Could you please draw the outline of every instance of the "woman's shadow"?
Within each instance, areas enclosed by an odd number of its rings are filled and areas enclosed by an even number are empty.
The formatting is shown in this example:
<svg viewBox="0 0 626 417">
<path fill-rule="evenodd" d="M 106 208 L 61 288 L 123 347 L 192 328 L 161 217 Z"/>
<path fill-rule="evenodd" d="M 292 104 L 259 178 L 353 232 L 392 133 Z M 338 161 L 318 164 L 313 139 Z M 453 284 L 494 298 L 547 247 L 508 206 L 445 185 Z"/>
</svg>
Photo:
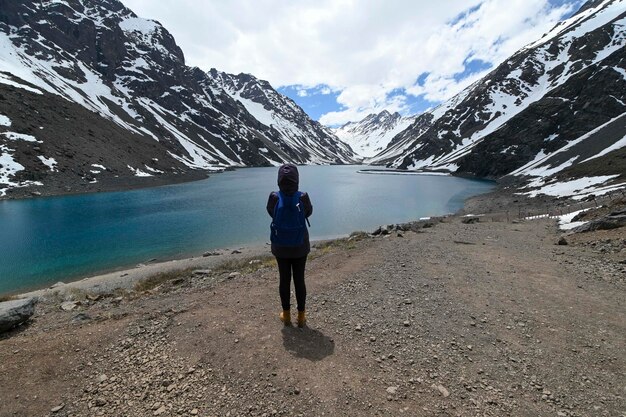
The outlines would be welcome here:
<svg viewBox="0 0 626 417">
<path fill-rule="evenodd" d="M 287 351 L 296 357 L 303 358 L 313 361 L 319 361 L 334 353 L 334 341 L 330 337 L 326 336 L 320 331 L 306 327 L 300 328 L 289 326 L 285 326 L 282 331 L 283 339 L 283 345 Z"/>
</svg>

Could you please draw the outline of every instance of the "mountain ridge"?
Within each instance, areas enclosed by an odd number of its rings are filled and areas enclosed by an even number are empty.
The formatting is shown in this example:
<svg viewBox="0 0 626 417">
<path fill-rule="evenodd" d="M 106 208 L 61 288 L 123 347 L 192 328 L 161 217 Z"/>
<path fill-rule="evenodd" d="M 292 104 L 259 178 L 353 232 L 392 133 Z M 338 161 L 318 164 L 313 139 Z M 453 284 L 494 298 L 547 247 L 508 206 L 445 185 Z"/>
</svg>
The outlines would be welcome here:
<svg viewBox="0 0 626 417">
<path fill-rule="evenodd" d="M 508 175 L 549 177 L 572 166 L 595 156 L 614 165 L 616 174 L 624 177 L 626 166 L 616 152 L 598 155 L 603 149 L 623 147 L 626 130 L 620 117 L 626 110 L 626 59 L 624 55 L 624 45 L 626 38 L 626 1 L 598 0 L 584 5 L 576 14 L 557 25 L 540 39 L 521 49 L 487 75 L 432 111 L 419 115 L 413 125 L 393 138 L 388 148 L 374 158 L 373 163 L 401 169 L 443 169 L 462 174 L 496 179 Z M 585 135 L 616 117 L 613 137 L 604 140 L 606 148 L 599 149 L 595 146 L 578 147 L 580 152 L 566 164 L 560 157 L 573 141 L 586 141 Z M 614 92 L 606 98 L 605 91 Z"/>
<path fill-rule="evenodd" d="M 371 113 L 361 120 L 357 122 L 349 122 L 340 127 L 333 130 L 334 134 L 342 141 L 350 145 L 357 154 L 364 158 L 365 163 L 370 158 L 381 152 L 387 147 L 394 136 L 408 127 L 414 120 L 416 116 L 402 116 L 397 112 L 391 113 L 386 110 L 384 110 L 379 113 Z"/>
<path fill-rule="evenodd" d="M 0 177 L 0 194 L 23 195 L 30 191 L 47 193 L 47 182 L 87 185 L 114 178 L 192 173 L 196 170 L 216 171 L 231 167 L 278 165 L 283 162 L 328 164 L 351 162 L 354 156 L 350 147 L 342 143 L 327 129 L 312 120 L 296 104 L 281 96 L 266 82 L 251 76 L 247 78 L 247 88 L 264 94 L 243 93 L 250 99 L 226 89 L 223 80 L 239 76 L 207 72 L 185 65 L 184 55 L 169 32 L 156 21 L 140 18 L 117 0 L 105 0 L 94 3 L 81 0 L 16 2 L 0 0 L 0 93 L 13 96 L 9 88 L 18 88 L 30 94 L 27 107 L 38 112 L 38 97 L 56 95 L 96 113 L 123 130 L 108 126 L 107 131 L 116 132 L 115 147 L 126 147 L 134 164 L 119 164 L 105 153 L 91 163 L 108 168 L 89 176 L 90 181 L 85 182 L 85 165 L 75 166 L 78 159 L 83 165 L 96 147 L 95 140 L 65 137 L 57 127 L 45 125 L 47 119 L 29 133 L 40 143 L 38 127 L 59 134 L 46 136 L 40 148 L 48 154 L 30 149 L 13 134 L 19 123 L 10 124 L 17 118 L 7 102 L 0 110 L 7 122 L 0 126 L 0 146 L 8 167 Z M 136 135 L 151 139 L 161 151 L 151 156 L 144 145 L 134 148 Z M 250 111 L 253 107 L 265 108 L 264 117 L 277 118 L 275 125 L 261 123 Z M 81 158 L 67 158 L 63 152 L 55 153 L 58 147 L 72 147 Z M 262 107 L 271 102 L 257 103 L 263 97 L 273 97 L 274 107 Z M 56 170 L 36 160 L 54 160 Z M 154 165 L 153 158 L 168 162 Z"/>
</svg>

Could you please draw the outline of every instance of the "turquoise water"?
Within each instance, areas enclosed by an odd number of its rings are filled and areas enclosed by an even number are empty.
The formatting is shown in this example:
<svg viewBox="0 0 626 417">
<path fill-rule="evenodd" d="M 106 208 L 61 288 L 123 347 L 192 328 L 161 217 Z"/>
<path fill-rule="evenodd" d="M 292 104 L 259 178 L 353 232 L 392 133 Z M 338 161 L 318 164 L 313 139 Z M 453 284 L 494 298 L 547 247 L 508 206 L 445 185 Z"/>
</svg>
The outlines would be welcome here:
<svg viewBox="0 0 626 417">
<path fill-rule="evenodd" d="M 196 255 L 211 249 L 263 243 L 269 240 L 269 217 L 265 210 L 268 195 L 276 186 L 277 168 L 250 168 L 214 175 L 204 181 L 131 191 L 0 202 L 0 294 L 46 286 L 57 281 L 66 281 L 105 271 L 131 266 L 156 258 L 160 260 Z M 338 236 L 357 230 L 372 230 L 378 225 L 414 220 L 424 216 L 440 215 L 457 211 L 468 197 L 489 191 L 493 183 L 451 177 L 359 174 L 360 166 L 300 166 L 300 189 L 309 192 L 314 207 L 310 231 L 312 239 Z"/>
</svg>

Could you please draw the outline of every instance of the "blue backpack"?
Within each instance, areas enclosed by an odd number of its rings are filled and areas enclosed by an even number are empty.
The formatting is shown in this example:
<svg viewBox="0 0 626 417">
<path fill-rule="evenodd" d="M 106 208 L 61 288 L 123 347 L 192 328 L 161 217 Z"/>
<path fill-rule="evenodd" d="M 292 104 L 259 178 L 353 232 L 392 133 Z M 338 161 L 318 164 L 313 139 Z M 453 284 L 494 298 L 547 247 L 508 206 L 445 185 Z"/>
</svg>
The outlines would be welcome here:
<svg viewBox="0 0 626 417">
<path fill-rule="evenodd" d="M 278 191 L 278 201 L 274 209 L 273 220 L 270 227 L 271 231 L 270 241 L 277 246 L 294 247 L 301 246 L 304 242 L 306 228 L 306 217 L 300 199 L 302 193 L 298 191 L 291 196 L 288 196 Z"/>
</svg>

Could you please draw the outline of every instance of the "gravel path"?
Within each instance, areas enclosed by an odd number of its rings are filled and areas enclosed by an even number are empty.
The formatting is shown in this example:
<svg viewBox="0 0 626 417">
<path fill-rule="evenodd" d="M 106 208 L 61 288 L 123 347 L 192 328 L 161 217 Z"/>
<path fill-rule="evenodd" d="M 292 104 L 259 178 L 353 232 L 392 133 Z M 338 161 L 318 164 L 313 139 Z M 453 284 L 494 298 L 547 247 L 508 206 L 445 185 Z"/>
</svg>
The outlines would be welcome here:
<svg viewBox="0 0 626 417">
<path fill-rule="evenodd" d="M 463 223 L 454 216 L 430 228 L 373 238 L 363 237 L 322 245 L 311 255 L 307 274 L 309 327 L 283 327 L 278 320 L 277 269 L 263 258 L 202 274 L 186 273 L 144 293 L 127 292 L 87 298 L 72 311 L 59 310 L 61 299 L 50 299 L 40 304 L 34 322 L 0 338 L 0 415 L 107 416 L 184 416 L 295 415 L 318 416 L 369 415 L 392 416 L 626 416 L 626 325 L 624 248 L 609 256 L 587 241 L 563 246 L 555 245 L 559 237 L 553 221 L 544 220 L 516 223 Z M 626 233 L 618 229 L 606 240 L 621 241 Z"/>
</svg>

